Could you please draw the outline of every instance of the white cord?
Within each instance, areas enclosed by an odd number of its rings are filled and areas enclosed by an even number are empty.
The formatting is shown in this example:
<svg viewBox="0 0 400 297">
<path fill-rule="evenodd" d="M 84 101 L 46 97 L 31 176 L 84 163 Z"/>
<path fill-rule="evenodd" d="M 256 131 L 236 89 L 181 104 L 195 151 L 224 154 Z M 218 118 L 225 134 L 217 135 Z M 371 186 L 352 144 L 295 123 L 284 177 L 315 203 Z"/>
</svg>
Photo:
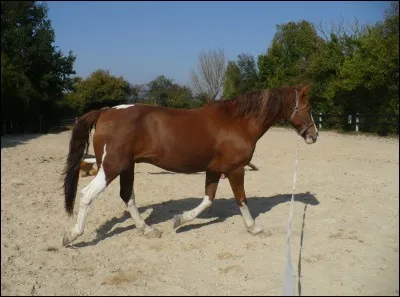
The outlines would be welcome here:
<svg viewBox="0 0 400 297">
<path fill-rule="evenodd" d="M 299 145 L 300 135 L 298 135 L 297 142 L 295 162 L 294 166 L 293 183 L 293 190 L 291 200 L 289 217 L 287 231 L 287 239 L 285 249 L 287 263 L 286 264 L 285 272 L 284 277 L 283 296 L 295 296 L 295 275 L 292 264 L 291 257 L 291 248 L 290 241 L 292 233 L 292 221 L 294 210 L 294 198 L 296 187 L 297 173 L 298 157 Z"/>
</svg>

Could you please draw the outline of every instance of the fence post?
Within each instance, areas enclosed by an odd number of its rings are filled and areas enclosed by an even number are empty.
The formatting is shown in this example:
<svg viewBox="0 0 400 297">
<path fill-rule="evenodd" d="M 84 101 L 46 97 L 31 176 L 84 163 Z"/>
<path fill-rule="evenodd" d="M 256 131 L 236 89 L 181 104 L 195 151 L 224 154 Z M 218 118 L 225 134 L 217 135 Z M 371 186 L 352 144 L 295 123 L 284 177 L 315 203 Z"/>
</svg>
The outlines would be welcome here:
<svg viewBox="0 0 400 297">
<path fill-rule="evenodd" d="M 323 128 L 322 127 L 322 114 L 320 111 L 319 116 L 319 129 Z"/>
<path fill-rule="evenodd" d="M 348 124 L 351 125 L 352 123 L 352 115 L 348 115 Z"/>
<path fill-rule="evenodd" d="M 356 113 L 356 120 L 355 131 L 358 132 L 359 132 L 359 124 L 358 126 L 359 122 L 359 113 Z"/>
</svg>

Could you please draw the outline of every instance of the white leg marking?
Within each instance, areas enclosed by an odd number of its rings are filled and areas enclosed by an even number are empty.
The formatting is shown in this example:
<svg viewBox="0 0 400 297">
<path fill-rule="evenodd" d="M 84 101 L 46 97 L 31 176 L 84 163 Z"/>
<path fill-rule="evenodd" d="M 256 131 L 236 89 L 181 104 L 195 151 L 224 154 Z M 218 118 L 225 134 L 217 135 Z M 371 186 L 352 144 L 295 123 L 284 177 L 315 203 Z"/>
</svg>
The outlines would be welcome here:
<svg viewBox="0 0 400 297">
<path fill-rule="evenodd" d="M 125 109 L 131 107 L 132 107 L 136 104 L 121 104 L 123 105 L 119 105 L 112 108 L 119 109 Z"/>
<path fill-rule="evenodd" d="M 133 190 L 132 191 L 131 197 L 127 204 L 126 205 L 130 213 L 132 218 L 134 221 L 136 228 L 137 228 L 143 232 L 143 234 L 149 237 L 154 237 L 158 238 L 161 237 L 162 233 L 161 231 L 146 224 L 142 217 L 141 217 L 139 212 L 135 204 L 135 198 Z"/>
<path fill-rule="evenodd" d="M 255 223 L 255 222 L 251 215 L 247 205 L 244 202 L 243 205 L 239 207 L 242 217 L 247 228 L 251 228 Z"/>
<path fill-rule="evenodd" d="M 241 214 L 248 231 L 251 233 L 255 235 L 260 233 L 263 232 L 262 228 L 257 225 L 251 215 L 247 205 L 244 202 L 243 205 L 239 207 Z"/>
<path fill-rule="evenodd" d="M 199 205 L 195 208 L 189 211 L 185 211 L 182 215 L 178 215 L 174 217 L 174 228 L 175 228 L 195 219 L 198 215 L 202 213 L 205 209 L 209 208 L 212 204 L 212 201 L 208 198 L 210 197 L 206 195 L 200 205 Z"/>
<path fill-rule="evenodd" d="M 141 217 L 139 212 L 135 204 L 135 198 L 133 190 L 132 193 L 130 200 L 126 203 L 126 207 L 127 207 L 135 224 L 138 229 L 142 229 L 145 228 L 146 224 L 142 217 Z"/>
<path fill-rule="evenodd" d="M 211 206 L 212 202 L 208 196 L 204 196 L 203 200 L 200 204 L 200 205 L 193 209 L 185 212 L 183 213 L 183 217 L 187 222 L 190 221 L 191 221 L 198 217 L 198 215 Z"/>
<path fill-rule="evenodd" d="M 85 227 L 85 223 L 87 215 L 89 211 L 90 206 L 94 200 L 106 187 L 106 178 L 104 170 L 101 165 L 100 169 L 94 179 L 90 182 L 88 186 L 87 186 L 81 190 L 82 196 L 80 200 L 80 205 L 76 224 L 74 226 L 71 231 L 71 237 L 74 239 L 79 236 L 82 235 Z M 104 146 L 104 150 L 102 158 L 102 164 L 104 160 L 106 155 L 106 143 Z"/>
<path fill-rule="evenodd" d="M 211 202 L 208 196 L 204 196 L 203 200 L 200 205 L 199 205 L 195 208 L 189 211 L 183 213 L 183 218 L 185 222 L 187 222 L 193 220 L 201 213 L 212 205 L 212 200 Z"/>
</svg>

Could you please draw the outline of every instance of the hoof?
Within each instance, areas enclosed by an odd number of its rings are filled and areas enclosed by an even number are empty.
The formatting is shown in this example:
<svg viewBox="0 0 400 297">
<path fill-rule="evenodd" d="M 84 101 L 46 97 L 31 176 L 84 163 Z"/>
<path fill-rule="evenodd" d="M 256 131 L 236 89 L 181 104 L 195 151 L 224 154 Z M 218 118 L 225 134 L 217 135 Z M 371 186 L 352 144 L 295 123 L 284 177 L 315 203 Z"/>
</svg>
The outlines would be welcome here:
<svg viewBox="0 0 400 297">
<path fill-rule="evenodd" d="M 64 235 L 62 244 L 64 245 L 62 246 L 66 246 L 72 243 L 76 238 L 73 238 L 70 233 L 66 232 Z"/>
<path fill-rule="evenodd" d="M 148 227 L 143 230 L 144 237 L 145 236 L 147 238 L 160 238 L 162 235 L 162 231 L 156 228 Z"/>
<path fill-rule="evenodd" d="M 256 225 L 255 225 L 251 228 L 247 228 L 247 231 L 253 235 L 258 235 L 264 233 L 263 229 L 260 226 Z"/>
<path fill-rule="evenodd" d="M 180 226 L 182 225 L 182 215 L 175 215 L 173 219 L 173 228 L 175 229 Z"/>
</svg>

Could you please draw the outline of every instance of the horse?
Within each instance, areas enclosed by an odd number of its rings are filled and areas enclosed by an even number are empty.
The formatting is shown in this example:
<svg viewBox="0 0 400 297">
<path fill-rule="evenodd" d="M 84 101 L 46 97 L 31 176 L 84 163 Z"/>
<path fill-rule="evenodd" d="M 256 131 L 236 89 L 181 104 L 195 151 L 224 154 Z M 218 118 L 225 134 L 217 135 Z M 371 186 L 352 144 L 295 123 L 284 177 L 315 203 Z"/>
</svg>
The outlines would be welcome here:
<svg viewBox="0 0 400 297">
<path fill-rule="evenodd" d="M 85 158 L 81 161 L 80 166 L 80 177 L 92 176 L 97 174 L 98 170 L 97 169 L 96 158 Z"/>
<path fill-rule="evenodd" d="M 134 168 L 136 163 L 148 163 L 168 171 L 187 174 L 205 171 L 205 195 L 201 203 L 193 209 L 173 217 L 173 228 L 177 228 L 195 219 L 198 215 L 211 206 L 215 197 L 220 176 L 224 174 L 228 179 L 247 231 L 255 235 L 262 233 L 263 229 L 255 222 L 249 210 L 244 187 L 244 167 L 250 163 L 258 141 L 275 122 L 285 120 L 290 123 L 307 144 L 316 143 L 318 132 L 311 114 L 311 107 L 308 100 L 308 94 L 311 84 L 303 86 L 295 86 L 264 89 L 243 94 L 229 100 L 212 102 L 198 108 L 188 109 L 180 109 L 142 104 L 124 104 L 104 109 L 90 111 L 80 117 L 73 129 L 69 145 L 69 150 L 64 170 L 64 183 L 65 209 L 68 215 L 72 217 L 78 183 L 80 163 L 89 146 L 89 133 L 94 126 L 93 144 L 98 172 L 91 182 L 82 190 L 76 222 L 72 228 L 65 232 L 63 239 L 63 246 L 69 245 L 79 236 L 83 234 L 89 208 L 98 195 L 115 179 L 119 176 L 120 186 L 120 196 L 141 234 L 147 237 L 161 237 L 161 231 L 157 228 L 147 225 L 141 216 L 135 204 L 134 186 Z"/>
</svg>

